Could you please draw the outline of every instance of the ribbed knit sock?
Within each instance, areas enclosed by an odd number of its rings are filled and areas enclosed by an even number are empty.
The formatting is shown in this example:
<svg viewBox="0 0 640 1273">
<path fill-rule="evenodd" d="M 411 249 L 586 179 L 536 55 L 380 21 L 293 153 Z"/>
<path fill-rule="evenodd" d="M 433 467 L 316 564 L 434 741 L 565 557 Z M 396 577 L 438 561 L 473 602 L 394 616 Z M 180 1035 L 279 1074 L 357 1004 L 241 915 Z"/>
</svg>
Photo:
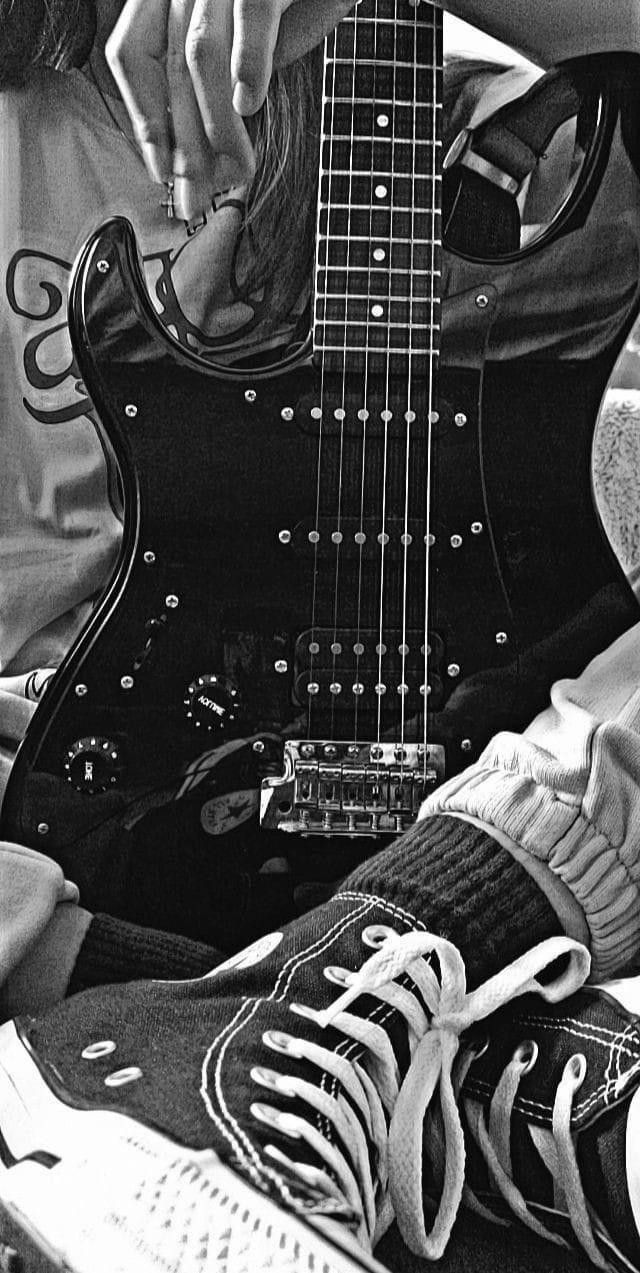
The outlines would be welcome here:
<svg viewBox="0 0 640 1273">
<path fill-rule="evenodd" d="M 94 916 L 82 944 L 68 987 L 67 994 L 98 985 L 149 978 L 180 980 L 204 975 L 228 957 L 206 944 L 178 935 L 144 927 L 106 915 Z"/>
<path fill-rule="evenodd" d="M 563 933 L 558 916 L 525 868 L 487 833 L 465 821 L 441 814 L 421 820 L 388 848 L 362 863 L 343 880 L 339 891 L 354 890 L 379 895 L 387 901 L 404 908 L 425 924 L 427 929 L 453 942 L 462 951 L 470 987 L 478 984 L 546 937 Z"/>
</svg>

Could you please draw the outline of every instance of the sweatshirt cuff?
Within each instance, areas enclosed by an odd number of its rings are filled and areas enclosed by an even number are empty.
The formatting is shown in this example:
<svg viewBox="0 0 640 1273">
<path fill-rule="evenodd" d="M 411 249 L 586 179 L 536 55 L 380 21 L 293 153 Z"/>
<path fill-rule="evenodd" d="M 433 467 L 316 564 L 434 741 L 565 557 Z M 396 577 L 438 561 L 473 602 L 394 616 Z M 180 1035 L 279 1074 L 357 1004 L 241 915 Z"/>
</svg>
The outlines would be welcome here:
<svg viewBox="0 0 640 1273">
<path fill-rule="evenodd" d="M 79 952 L 68 987 L 68 994 L 97 985 L 143 979 L 186 980 L 204 975 L 229 957 L 202 942 L 138 925 L 106 915 L 98 914 L 93 917 Z"/>
</svg>

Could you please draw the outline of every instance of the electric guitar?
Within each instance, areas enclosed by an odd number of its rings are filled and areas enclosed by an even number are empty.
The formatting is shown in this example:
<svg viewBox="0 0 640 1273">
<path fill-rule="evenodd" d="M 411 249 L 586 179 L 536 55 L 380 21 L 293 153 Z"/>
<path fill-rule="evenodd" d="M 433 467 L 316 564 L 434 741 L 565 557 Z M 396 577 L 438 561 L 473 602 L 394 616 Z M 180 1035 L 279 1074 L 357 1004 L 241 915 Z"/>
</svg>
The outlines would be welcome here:
<svg viewBox="0 0 640 1273">
<path fill-rule="evenodd" d="M 621 298 L 598 356 L 585 360 L 543 356 L 499 362 L 486 356 L 497 300 L 491 273 L 454 302 L 470 315 L 468 348 L 450 353 L 441 332 L 442 37 L 439 12 L 401 0 L 364 0 L 326 42 L 314 299 L 308 341 L 275 366 L 241 370 L 216 366 L 180 348 L 160 322 L 147 293 L 133 229 L 122 219 L 109 220 L 88 240 L 75 269 L 69 310 L 77 365 L 119 469 L 124 510 L 123 541 L 118 565 L 88 624 L 49 686 L 17 756 L 4 803 L 2 834 L 51 853 L 82 886 L 99 846 L 163 800 L 179 796 L 220 760 L 243 767 L 242 787 L 260 790 L 259 822 L 268 836 L 349 837 L 366 852 L 413 823 L 425 794 L 474 759 L 497 728 L 521 728 L 543 704 L 554 678 L 571 675 L 637 617 L 637 606 L 601 532 L 591 493 L 590 450 L 600 400 L 637 308 L 634 286 Z M 597 197 L 620 107 L 617 76 L 598 71 L 590 92 L 593 126 L 584 173 L 571 202 Z M 565 209 L 554 233 L 568 232 Z M 149 355 L 127 358 L 126 344 Z"/>
</svg>

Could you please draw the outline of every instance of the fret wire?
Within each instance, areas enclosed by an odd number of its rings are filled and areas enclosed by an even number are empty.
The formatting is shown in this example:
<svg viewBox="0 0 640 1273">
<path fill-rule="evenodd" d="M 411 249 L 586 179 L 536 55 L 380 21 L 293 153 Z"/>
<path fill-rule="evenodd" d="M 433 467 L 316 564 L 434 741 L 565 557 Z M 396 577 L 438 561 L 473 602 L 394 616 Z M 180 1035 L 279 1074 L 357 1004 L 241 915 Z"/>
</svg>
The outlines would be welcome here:
<svg viewBox="0 0 640 1273">
<path fill-rule="evenodd" d="M 358 57 L 357 62 L 357 66 L 369 66 L 389 68 L 390 67 L 396 68 L 413 69 L 413 62 L 408 60 L 396 60 L 373 58 L 366 58 Z M 332 60 L 332 65 L 345 65 L 354 66 L 353 58 L 335 57 Z M 422 65 L 421 70 L 433 70 L 434 68 L 430 66 Z"/>
<path fill-rule="evenodd" d="M 348 303 L 352 301 L 368 300 L 378 304 L 381 298 L 375 295 L 349 292 L 348 294 L 322 291 L 315 299 L 329 300 L 334 299 Z M 393 304 L 403 304 L 428 305 L 439 302 L 439 298 L 432 298 L 428 296 L 419 297 L 412 294 L 407 296 L 395 295 L 385 298 Z M 406 271 L 395 271 L 399 273 L 406 273 Z M 363 269 L 361 273 L 367 273 Z"/>
<path fill-rule="evenodd" d="M 434 144 L 440 148 L 443 142 L 410 138 L 392 138 L 383 134 L 365 134 L 355 133 L 353 134 L 333 134 L 331 141 L 336 142 L 371 142 L 392 147 L 398 146 L 425 147 L 433 148 Z M 325 144 L 329 144 L 330 139 L 325 138 Z"/>
<path fill-rule="evenodd" d="M 358 177 L 367 177 L 374 181 L 379 181 L 387 178 L 391 180 L 404 180 L 414 182 L 438 182 L 442 180 L 441 174 L 425 173 L 411 173 L 396 171 L 378 170 L 374 172 L 368 170 L 344 169 L 334 168 L 332 169 L 321 169 L 320 176 L 325 177 L 341 176 Z M 332 206 L 348 206 L 335 204 Z M 382 203 L 374 207 L 384 206 Z"/>
<path fill-rule="evenodd" d="M 418 349 L 413 349 L 407 346 L 403 347 L 391 347 L 387 346 L 383 348 L 367 347 L 360 345 L 328 345 L 321 342 L 319 346 L 323 351 L 338 352 L 350 352 L 359 353 L 374 357 L 389 354 L 400 354 L 406 357 L 419 358 L 439 353 L 439 345 L 425 346 Z"/>
<path fill-rule="evenodd" d="M 349 329 L 361 327 L 377 331 L 395 328 L 406 330 L 407 323 L 395 320 L 391 321 L 386 318 L 376 319 L 354 319 L 340 318 L 334 319 L 326 318 L 316 318 L 316 328 L 328 327 Z M 437 324 L 412 322 L 412 331 L 430 331 Z M 422 304 L 428 304 L 423 299 Z"/>
<path fill-rule="evenodd" d="M 439 112 L 442 108 L 442 103 L 415 103 L 388 98 L 381 98 L 346 96 L 332 96 L 323 104 L 328 105 L 335 103 L 354 105 L 369 105 L 375 108 L 382 106 L 392 106 L 397 109 L 424 110 L 429 111 L 435 109 Z"/>
</svg>

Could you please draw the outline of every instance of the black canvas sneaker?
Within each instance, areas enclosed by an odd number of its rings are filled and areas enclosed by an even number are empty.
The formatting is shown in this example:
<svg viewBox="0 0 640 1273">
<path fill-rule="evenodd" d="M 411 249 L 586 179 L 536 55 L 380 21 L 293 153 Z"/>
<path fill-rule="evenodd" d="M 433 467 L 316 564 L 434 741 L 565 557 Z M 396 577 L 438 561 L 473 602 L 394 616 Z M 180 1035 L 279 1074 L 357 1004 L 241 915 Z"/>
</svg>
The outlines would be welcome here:
<svg viewBox="0 0 640 1273">
<path fill-rule="evenodd" d="M 456 1085 L 462 1085 L 461 1112 L 467 1138 L 466 1202 L 486 1216 L 503 1221 L 516 1217 L 542 1237 L 583 1250 L 596 1267 L 639 1272 L 640 1260 L 640 977 L 608 983 L 606 987 L 585 987 L 560 1004 L 547 1005 L 528 995 L 490 1020 L 488 1034 L 464 1045 L 456 1061 Z M 445 1156 L 436 1131 L 430 1138 L 432 1164 L 436 1178 Z"/>
<path fill-rule="evenodd" d="M 0 1029 L 0 1203 L 6 1263 L 17 1260 L 23 1272 L 64 1269 L 77 1273 L 223 1273 L 294 1270 L 298 1273 L 354 1273 L 361 1268 L 379 1268 L 369 1254 L 395 1215 L 411 1249 L 437 1257 L 445 1247 L 463 1191 L 464 1142 L 451 1075 L 463 1033 L 524 992 L 538 991 L 550 1003 L 575 991 L 588 974 L 589 958 L 585 948 L 564 938 L 551 938 L 469 993 L 461 957 L 454 945 L 427 933 L 409 912 L 368 894 L 346 891 L 279 933 L 271 933 L 203 978 L 186 982 L 141 982 L 99 988 L 76 995 L 40 1018 L 11 1022 Z M 448 1168 L 436 1214 L 425 1223 L 422 1201 L 422 1125 L 428 1108 L 438 1107 Z M 564 953 L 554 980 L 544 971 Z"/>
</svg>

